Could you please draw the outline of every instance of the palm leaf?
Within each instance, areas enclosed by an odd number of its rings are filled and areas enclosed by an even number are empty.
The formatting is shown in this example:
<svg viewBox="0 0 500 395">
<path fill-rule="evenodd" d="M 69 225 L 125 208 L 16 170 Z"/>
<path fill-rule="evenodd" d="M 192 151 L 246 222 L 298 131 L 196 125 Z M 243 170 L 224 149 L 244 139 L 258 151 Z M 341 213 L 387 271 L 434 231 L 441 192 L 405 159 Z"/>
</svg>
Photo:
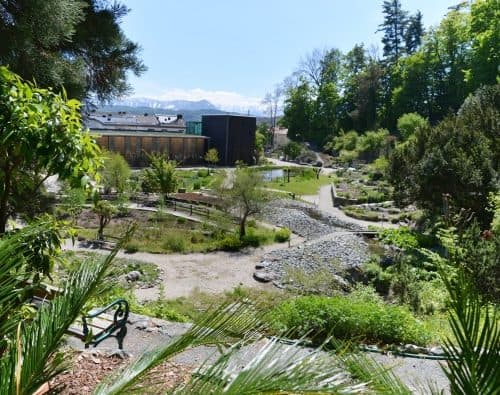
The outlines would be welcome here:
<svg viewBox="0 0 500 395">
<path fill-rule="evenodd" d="M 61 358 L 53 358 L 51 362 L 47 363 L 54 354 L 66 330 L 78 316 L 81 310 L 103 277 L 112 260 L 124 241 L 122 241 L 108 256 L 99 261 L 91 261 L 81 265 L 79 269 L 69 278 L 64 287 L 63 293 L 41 308 L 37 313 L 32 321 L 26 324 L 19 323 L 17 341 L 9 344 L 0 359 L 0 376 L 2 380 L 0 387 L 0 394 L 31 394 L 62 370 Z M 133 229 L 129 229 L 126 234 L 127 239 L 130 235 Z"/>
<path fill-rule="evenodd" d="M 341 364 L 330 354 L 319 349 L 311 350 L 300 347 L 300 341 L 289 344 L 282 344 L 278 338 L 266 340 L 264 345 L 252 359 L 243 367 L 239 367 L 238 359 L 234 360 L 235 354 L 239 350 L 241 345 L 237 344 L 221 355 L 214 364 L 202 367 L 193 377 L 191 381 L 177 389 L 174 393 L 195 395 L 216 394 L 238 395 L 287 393 L 328 394 L 349 394 L 365 392 L 366 388 L 364 384 L 354 384 Z"/>
<path fill-rule="evenodd" d="M 264 327 L 260 319 L 260 315 L 246 303 L 238 302 L 223 305 L 205 316 L 191 327 L 187 332 L 172 342 L 148 351 L 139 356 L 136 360 L 122 370 L 108 378 L 96 388 L 94 394 L 107 395 L 129 393 L 141 380 L 147 376 L 149 370 L 166 360 L 190 348 L 202 345 L 210 345 L 225 344 L 236 339 L 255 340 L 261 337 L 260 332 Z"/>
<path fill-rule="evenodd" d="M 445 272 L 440 274 L 450 295 L 450 326 L 455 340 L 446 339 L 444 349 L 449 359 L 448 365 L 442 367 L 450 382 L 450 387 L 452 394 L 491 395 L 500 393 L 500 376 L 499 372 L 500 350 L 500 332 L 498 310 L 492 307 L 483 305 L 480 297 L 463 271 L 459 270 L 455 281 L 450 281 Z"/>
</svg>

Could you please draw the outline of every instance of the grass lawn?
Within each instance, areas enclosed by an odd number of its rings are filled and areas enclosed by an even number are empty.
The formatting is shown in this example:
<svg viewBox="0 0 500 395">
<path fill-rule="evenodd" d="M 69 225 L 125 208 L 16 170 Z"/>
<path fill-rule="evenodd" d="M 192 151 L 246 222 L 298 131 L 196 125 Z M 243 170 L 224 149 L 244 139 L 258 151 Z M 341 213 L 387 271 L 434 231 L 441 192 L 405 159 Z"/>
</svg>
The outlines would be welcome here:
<svg viewBox="0 0 500 395">
<path fill-rule="evenodd" d="M 177 169 L 177 173 L 180 179 L 179 188 L 186 188 L 187 191 L 193 191 L 198 190 L 203 187 L 209 188 L 212 184 L 215 178 L 216 172 L 212 168 L 209 175 L 208 169 L 191 170 L 184 170 L 181 168 Z"/>
<path fill-rule="evenodd" d="M 312 195 L 316 194 L 321 186 L 329 184 L 332 182 L 332 177 L 324 175 L 320 175 L 319 180 L 315 177 L 302 176 L 298 175 L 290 177 L 290 182 L 284 182 L 283 179 L 278 179 L 265 183 L 265 187 L 273 189 L 282 190 L 286 192 L 294 193 L 298 195 Z"/>
</svg>

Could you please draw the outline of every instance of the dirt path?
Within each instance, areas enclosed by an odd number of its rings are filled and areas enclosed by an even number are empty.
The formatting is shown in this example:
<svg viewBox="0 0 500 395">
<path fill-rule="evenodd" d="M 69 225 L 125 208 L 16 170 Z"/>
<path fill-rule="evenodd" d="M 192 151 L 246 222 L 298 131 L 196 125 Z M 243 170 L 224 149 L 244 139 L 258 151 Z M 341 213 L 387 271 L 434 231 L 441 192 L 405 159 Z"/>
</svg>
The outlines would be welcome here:
<svg viewBox="0 0 500 395">
<path fill-rule="evenodd" d="M 346 215 L 343 211 L 336 207 L 334 207 L 331 192 L 331 185 L 325 185 L 320 187 L 318 195 L 309 195 L 301 196 L 302 199 L 316 205 L 320 210 L 333 216 L 344 222 L 352 223 L 366 229 L 370 226 L 375 226 L 385 228 L 397 228 L 398 225 L 383 221 L 366 221 L 357 219 Z"/>
<path fill-rule="evenodd" d="M 222 252 L 179 254 L 154 254 L 142 252 L 127 254 L 122 251 L 118 252 L 118 257 L 156 264 L 161 269 L 160 280 L 164 287 L 165 297 L 169 299 L 190 295 L 195 290 L 217 294 L 226 291 L 232 290 L 238 286 L 243 286 L 264 289 L 274 289 L 273 284 L 263 284 L 253 280 L 254 267 L 260 260 L 261 256 L 273 250 L 288 248 L 288 243 L 281 243 L 258 248 L 249 248 L 239 252 Z M 140 301 L 157 299 L 160 290 L 156 287 L 145 289 L 137 289 L 135 293 Z M 69 241 L 63 247 L 67 250 L 85 250 L 105 254 L 110 252 L 105 250 L 84 248 L 81 244 L 72 245 Z M 292 246 L 303 242 L 303 238 L 293 235 L 291 242 Z"/>
</svg>

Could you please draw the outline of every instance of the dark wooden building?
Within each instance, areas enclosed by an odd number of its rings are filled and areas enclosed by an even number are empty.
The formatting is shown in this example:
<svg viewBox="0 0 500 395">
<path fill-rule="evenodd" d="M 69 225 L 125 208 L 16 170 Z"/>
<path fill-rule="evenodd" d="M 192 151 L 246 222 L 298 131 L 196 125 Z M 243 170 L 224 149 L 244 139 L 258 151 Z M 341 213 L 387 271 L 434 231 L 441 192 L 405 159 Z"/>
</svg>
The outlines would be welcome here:
<svg viewBox="0 0 500 395">
<path fill-rule="evenodd" d="M 247 116 L 225 115 L 204 115 L 202 118 L 202 135 L 210 138 L 209 143 L 209 148 L 216 148 L 219 154 L 220 161 L 218 165 L 230 166 L 234 165 L 236 161 L 242 161 L 250 165 L 254 164 L 255 160 L 255 146 L 256 118 Z"/>
<path fill-rule="evenodd" d="M 208 138 L 201 136 L 182 134 L 174 134 L 163 132 L 142 132 L 120 131 L 93 131 L 97 136 L 97 141 L 100 146 L 108 151 L 120 153 L 127 161 L 131 166 L 138 167 L 148 166 L 149 163 L 147 155 L 154 154 L 163 154 L 183 165 L 204 163 L 204 155 L 206 151 Z"/>
</svg>

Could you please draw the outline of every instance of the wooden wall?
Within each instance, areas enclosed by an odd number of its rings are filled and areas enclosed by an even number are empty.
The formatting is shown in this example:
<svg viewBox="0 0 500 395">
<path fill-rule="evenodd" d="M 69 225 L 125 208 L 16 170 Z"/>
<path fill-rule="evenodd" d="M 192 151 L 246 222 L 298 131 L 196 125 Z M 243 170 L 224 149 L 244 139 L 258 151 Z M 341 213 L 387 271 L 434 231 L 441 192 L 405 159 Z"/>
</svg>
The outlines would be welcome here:
<svg viewBox="0 0 500 395">
<path fill-rule="evenodd" d="M 148 161 L 147 154 L 164 154 L 182 164 L 201 164 L 206 150 L 206 139 L 187 136 L 183 137 L 175 136 L 145 136 L 111 135 L 103 135 L 96 138 L 98 144 L 104 149 L 113 152 L 119 152 L 132 167 L 143 167 L 148 165 Z"/>
</svg>

